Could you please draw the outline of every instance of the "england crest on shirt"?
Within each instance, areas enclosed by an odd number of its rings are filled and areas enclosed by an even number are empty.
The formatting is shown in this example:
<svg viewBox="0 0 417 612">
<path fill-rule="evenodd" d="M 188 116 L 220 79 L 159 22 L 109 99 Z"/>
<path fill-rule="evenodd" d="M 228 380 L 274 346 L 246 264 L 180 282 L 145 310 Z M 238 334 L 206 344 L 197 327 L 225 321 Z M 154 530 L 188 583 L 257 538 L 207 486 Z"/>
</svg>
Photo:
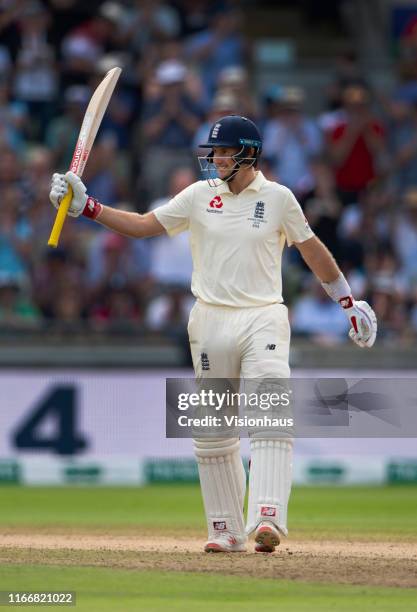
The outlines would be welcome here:
<svg viewBox="0 0 417 612">
<path fill-rule="evenodd" d="M 264 223 L 266 222 L 264 218 L 265 212 L 265 203 L 262 201 L 258 201 L 255 206 L 253 217 L 249 218 L 248 220 L 252 221 L 252 227 L 256 228 L 260 228 L 260 223 Z"/>
</svg>

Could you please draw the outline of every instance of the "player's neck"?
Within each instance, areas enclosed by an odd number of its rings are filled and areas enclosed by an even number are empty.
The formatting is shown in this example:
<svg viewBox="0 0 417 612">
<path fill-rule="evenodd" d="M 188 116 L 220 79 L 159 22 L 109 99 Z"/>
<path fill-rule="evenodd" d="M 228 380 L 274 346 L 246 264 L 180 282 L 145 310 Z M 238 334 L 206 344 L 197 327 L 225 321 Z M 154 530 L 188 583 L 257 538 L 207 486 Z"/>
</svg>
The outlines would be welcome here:
<svg viewBox="0 0 417 612">
<path fill-rule="evenodd" d="M 246 169 L 240 169 L 239 171 L 228 184 L 230 190 L 233 194 L 238 195 L 242 191 L 255 179 L 256 175 L 256 171 L 253 167 Z"/>
</svg>

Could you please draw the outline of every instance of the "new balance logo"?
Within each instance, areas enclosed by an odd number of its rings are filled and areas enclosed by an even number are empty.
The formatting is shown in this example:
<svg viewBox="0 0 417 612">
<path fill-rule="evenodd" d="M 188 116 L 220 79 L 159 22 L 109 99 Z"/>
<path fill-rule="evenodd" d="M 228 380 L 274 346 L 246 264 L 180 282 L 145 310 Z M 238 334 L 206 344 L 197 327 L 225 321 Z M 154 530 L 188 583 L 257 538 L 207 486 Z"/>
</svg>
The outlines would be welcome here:
<svg viewBox="0 0 417 612">
<path fill-rule="evenodd" d="M 265 350 L 270 350 L 272 351 L 276 349 L 276 344 L 267 344 L 265 348 Z"/>
<path fill-rule="evenodd" d="M 209 371 L 210 369 L 210 365 L 207 353 L 203 352 L 201 354 L 201 360 L 202 370 L 205 371 Z"/>
<path fill-rule="evenodd" d="M 214 530 L 219 531 L 224 531 L 227 529 L 226 525 L 226 521 L 215 521 L 214 520 L 213 525 Z"/>
<path fill-rule="evenodd" d="M 353 300 L 351 296 L 346 296 L 348 297 L 341 298 L 339 301 L 340 305 L 345 309 L 352 308 L 353 306 Z"/>
</svg>

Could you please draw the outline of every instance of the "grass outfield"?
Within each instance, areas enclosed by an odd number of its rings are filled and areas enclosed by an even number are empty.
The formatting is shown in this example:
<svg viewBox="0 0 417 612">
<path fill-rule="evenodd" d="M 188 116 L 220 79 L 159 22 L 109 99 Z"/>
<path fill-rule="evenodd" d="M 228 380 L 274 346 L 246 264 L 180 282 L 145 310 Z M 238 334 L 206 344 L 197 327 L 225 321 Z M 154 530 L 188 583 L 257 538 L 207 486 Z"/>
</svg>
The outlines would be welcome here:
<svg viewBox="0 0 417 612">
<path fill-rule="evenodd" d="M 142 572 L 102 568 L 89 568 L 25 567 L 8 565 L 1 567 L 0 590 L 10 589 L 31 591 L 55 590 L 76 592 L 76 607 L 66 609 L 87 612 L 123 612 L 132 611 L 165 612 L 169 610 L 185 612 L 212 612 L 213 606 L 228 612 L 250 612 L 254 610 L 270 611 L 277 610 L 288 612 L 310 612 L 315 609 L 324 612 L 351 612 L 353 608 L 361 612 L 411 612 L 417 610 L 417 589 L 388 589 L 333 585 L 329 586 L 229 576 L 205 575 L 188 573 Z M 2 606 L 5 611 L 16 607 Z M 41 609 L 38 605 L 29 609 Z"/>
<path fill-rule="evenodd" d="M 85 488 L 81 487 L 51 488 L 29 488 L 14 486 L 0 487 L 0 527 L 64 527 L 115 530 L 138 527 L 156 527 L 162 532 L 181 531 L 184 527 L 201 532 L 205 524 L 199 487 L 195 485 L 153 485 L 142 488 Z M 417 486 L 395 486 L 381 487 L 294 487 L 291 496 L 289 511 L 289 524 L 290 534 L 295 537 L 323 538 L 346 538 L 350 537 L 417 540 Z"/>
<path fill-rule="evenodd" d="M 205 536 L 203 511 L 199 487 L 194 485 L 155 485 L 143 488 L 29 488 L 10 486 L 0 487 L 0 590 L 77 591 L 77 610 L 90 612 L 173 611 L 212 611 L 214 605 L 222 610 L 239 612 L 279 610 L 283 612 L 378 611 L 417 612 L 417 505 L 417 486 L 366 487 L 295 487 L 292 494 L 289 515 L 290 537 L 275 555 L 205 555 L 200 552 L 155 551 L 95 549 L 76 550 L 67 545 L 53 550 L 37 548 L 37 543 L 21 549 L 1 543 L 13 534 L 47 534 L 60 533 L 111 534 L 130 534 L 151 533 L 157 536 L 169 536 L 176 542 L 187 533 L 197 538 L 198 551 Z M 372 542 L 388 551 L 398 544 L 408 551 L 399 557 L 377 557 L 375 550 L 353 558 L 347 546 L 347 554 L 298 552 L 294 542 L 297 538 L 301 541 L 317 541 L 319 548 L 325 540 L 333 542 Z M 391 578 L 395 570 L 397 582 L 385 582 L 385 575 Z M 0 605 L 0 610 L 16 609 Z"/>
</svg>

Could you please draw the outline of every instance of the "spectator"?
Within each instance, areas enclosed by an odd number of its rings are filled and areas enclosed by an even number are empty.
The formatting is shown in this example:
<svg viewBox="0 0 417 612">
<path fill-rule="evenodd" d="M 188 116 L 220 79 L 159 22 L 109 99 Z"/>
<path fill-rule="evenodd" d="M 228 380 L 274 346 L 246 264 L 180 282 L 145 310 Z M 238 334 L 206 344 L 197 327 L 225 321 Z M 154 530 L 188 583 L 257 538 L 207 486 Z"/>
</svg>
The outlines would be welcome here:
<svg viewBox="0 0 417 612">
<path fill-rule="evenodd" d="M 0 190 L 2 191 L 9 186 L 17 186 L 22 193 L 24 193 L 23 165 L 21 160 L 14 150 L 6 146 L 5 146 L 0 149 Z"/>
<path fill-rule="evenodd" d="M 173 285 L 185 288 L 190 288 L 191 280 L 192 266 L 191 253 L 188 235 L 183 232 L 176 236 L 170 237 L 163 235 L 153 238 L 151 246 L 151 258 L 150 269 L 153 282 L 156 284 L 157 288 L 162 289 Z M 155 201 L 151 205 L 149 211 L 166 203 L 173 197 L 195 181 L 195 173 L 188 167 L 180 167 L 173 171 L 169 181 L 169 196 Z"/>
<path fill-rule="evenodd" d="M 335 176 L 339 197 L 344 205 L 357 201 L 360 192 L 368 187 L 376 178 L 378 174 L 378 164 L 385 151 L 384 130 L 383 126 L 373 115 L 370 108 L 370 94 L 366 88 L 358 84 L 346 86 L 343 95 L 345 118 L 330 132 L 328 142 L 330 158 L 334 168 Z"/>
<path fill-rule="evenodd" d="M 117 284 L 104 287 L 101 295 L 91 310 L 90 315 L 90 321 L 96 330 L 100 330 L 116 332 L 129 333 L 135 330 L 137 331 L 141 329 L 143 320 L 143 307 L 141 302 L 138 298 L 138 294 L 128 287 L 123 285 L 119 286 Z"/>
<path fill-rule="evenodd" d="M 71 332 L 80 330 L 85 316 L 85 311 L 84 298 L 78 287 L 69 285 L 65 285 L 60 288 L 59 292 L 53 295 L 50 304 L 50 317 L 53 322 L 55 330 L 63 332 Z"/>
<path fill-rule="evenodd" d="M 27 222 L 19 214 L 23 204 L 22 194 L 17 185 L 10 185 L 2 190 L 2 196 L 0 210 L 0 274 L 7 274 L 20 285 L 28 282 L 30 249 L 30 244 L 29 239 L 30 231 Z"/>
<path fill-rule="evenodd" d="M 231 92 L 220 90 L 215 97 L 208 115 L 205 121 L 200 125 L 195 133 L 193 140 L 193 147 L 199 155 L 206 155 L 208 151 L 199 148 L 199 144 L 207 141 L 211 127 L 216 120 L 224 116 L 231 114 L 236 114 L 238 110 L 238 103 L 236 97 Z"/>
<path fill-rule="evenodd" d="M 190 312 L 195 300 L 188 290 L 181 285 L 172 285 L 167 292 L 156 298 L 149 305 L 146 318 L 146 323 L 150 329 L 157 331 L 163 331 L 174 339 L 185 340 L 181 343 L 185 346 L 186 342 L 185 331 Z"/>
<path fill-rule="evenodd" d="M 235 107 L 241 115 L 251 118 L 252 120 L 256 120 L 258 115 L 258 106 L 254 94 L 254 89 L 249 82 L 249 76 L 246 69 L 241 66 L 227 66 L 220 71 L 217 82 L 217 91 L 231 95 L 236 101 Z"/>
<path fill-rule="evenodd" d="M 343 93 L 348 85 L 359 84 L 363 87 L 367 85 L 362 77 L 360 67 L 356 53 L 352 49 L 348 49 L 335 58 L 335 64 L 334 68 L 335 72 L 333 79 L 325 91 L 325 110 L 319 114 L 318 121 L 319 125 L 324 132 L 332 131 L 339 124 L 345 120 L 345 114 L 343 106 Z"/>
<path fill-rule="evenodd" d="M 136 107 L 138 106 L 138 96 L 136 91 L 133 91 L 123 86 L 123 79 L 119 79 L 118 85 L 113 93 L 100 127 L 100 136 L 111 137 L 117 146 L 118 156 L 125 156 L 126 149 L 130 146 L 131 139 L 130 134 Z M 109 70 L 117 66 L 125 70 L 126 57 L 121 54 L 109 54 L 102 57 L 100 61 L 98 62 L 94 76 L 89 82 L 92 91 L 94 91 Z"/>
<path fill-rule="evenodd" d="M 48 148 L 52 150 L 54 157 L 54 166 L 56 171 L 66 172 L 70 165 L 84 115 L 91 96 L 90 90 L 87 86 L 75 85 L 70 87 L 65 91 L 64 96 L 65 109 L 63 114 L 55 118 L 50 124 L 47 130 L 45 142 Z"/>
<path fill-rule="evenodd" d="M 148 306 L 145 322 L 150 329 L 164 332 L 183 346 L 184 354 L 190 358 L 186 330 L 186 326 L 191 308 L 194 300 L 190 292 L 192 269 L 191 251 L 188 235 L 184 232 L 172 237 L 162 235 L 152 239 L 151 262 L 151 273 L 156 293 Z M 151 204 L 150 210 L 161 205 L 195 181 L 195 174 L 188 166 L 174 170 L 169 180 L 169 194 L 167 198 L 158 200 Z"/>
<path fill-rule="evenodd" d="M 28 298 L 18 280 L 4 272 L 0 272 L 0 326 L 2 329 L 15 330 L 26 330 L 33 327 L 38 323 L 39 315 L 36 308 Z"/>
<path fill-rule="evenodd" d="M 52 154 L 46 147 L 40 145 L 29 148 L 22 171 L 23 184 L 24 190 L 19 211 L 27 234 L 27 240 L 30 245 L 28 258 L 31 270 L 40 264 L 45 252 L 45 240 L 51 229 L 52 219 L 49 211 L 45 210 L 45 201 L 47 201 L 50 188 L 51 175 L 54 170 L 52 162 L 53 158 Z"/>
<path fill-rule="evenodd" d="M 67 251 L 60 247 L 56 249 L 46 249 L 42 262 L 33 270 L 33 294 L 38 308 L 42 314 L 43 318 L 49 321 L 55 321 L 62 317 L 68 320 L 68 312 L 76 310 L 73 304 L 69 305 L 67 311 L 63 302 L 66 296 L 78 294 L 78 300 L 84 301 L 87 290 L 84 285 L 80 268 L 70 257 Z"/>
<path fill-rule="evenodd" d="M 313 340 L 318 343 L 326 345 L 336 344 L 344 340 L 349 327 L 347 320 L 343 313 L 336 303 L 329 301 L 327 295 L 322 288 L 320 284 L 314 281 L 313 287 L 299 297 L 295 303 L 292 310 L 292 329 L 295 334 L 312 336 Z"/>
<path fill-rule="evenodd" d="M 316 184 L 314 164 L 322 152 L 322 140 L 320 131 L 315 121 L 306 117 L 302 111 L 304 96 L 302 90 L 296 87 L 288 87 L 278 91 L 279 98 L 275 100 L 274 115 L 264 126 L 264 140 L 263 153 L 279 181 L 291 189 L 301 201 L 314 191 Z"/>
<path fill-rule="evenodd" d="M 414 291 L 417 287 L 417 188 L 410 188 L 404 195 L 403 201 L 404 205 L 404 210 L 397 215 L 394 231 L 394 238 L 393 243 L 403 271 L 411 289 Z"/>
<path fill-rule="evenodd" d="M 181 0 L 179 4 L 179 15 L 181 23 L 181 33 L 182 37 L 186 38 L 199 32 L 207 30 L 209 24 L 210 14 L 210 10 L 212 3 L 208 0 Z"/>
<path fill-rule="evenodd" d="M 28 106 L 23 102 L 12 100 L 11 96 L 10 87 L 7 76 L 0 76 L 0 145 L 8 147 L 20 155 L 23 153 L 27 145 L 26 141 L 29 122 Z"/>
<path fill-rule="evenodd" d="M 128 240 L 124 237 L 109 233 L 105 231 L 97 232 L 88 246 L 87 257 L 86 280 L 89 290 L 89 301 L 94 312 L 101 308 L 103 296 L 107 287 L 115 287 L 133 291 L 140 303 L 145 297 L 148 289 L 150 270 L 150 260 L 148 242 Z"/>
<path fill-rule="evenodd" d="M 7 67 L 9 67 L 10 60 L 15 61 L 20 47 L 20 30 L 18 21 L 27 4 L 27 0 L 15 0 L 12 2 L 3 2 L 1 6 L 1 19 L 0 40 L 0 44 L 2 47 L 2 62 L 1 69 L 5 67 L 3 60 L 6 54 Z M 8 49 L 5 55 L 4 49 Z"/>
<path fill-rule="evenodd" d="M 26 104 L 32 119 L 30 123 L 32 140 L 43 140 L 47 123 L 54 114 L 56 100 L 58 92 L 58 77 L 56 69 L 54 49 L 47 43 L 47 34 L 49 26 L 49 15 L 41 3 L 36 0 L 27 3 L 20 18 L 21 38 L 21 46 L 18 53 L 16 63 L 16 70 L 14 76 L 14 94 L 17 100 Z"/>
<path fill-rule="evenodd" d="M 149 44 L 155 41 L 159 43 L 177 38 L 180 32 L 180 22 L 178 13 L 175 8 L 168 3 L 165 3 L 160 0 L 135 0 L 131 9 L 127 11 L 123 23 L 123 36 L 124 42 L 135 55 L 143 55 Z"/>
<path fill-rule="evenodd" d="M 94 73 L 96 64 L 103 54 L 118 49 L 121 43 L 121 27 L 124 17 L 124 8 L 118 3 L 105 1 L 99 8 L 98 12 L 72 29 L 63 40 L 61 51 L 63 58 L 63 78 L 65 87 L 80 83 L 87 84 L 89 76 Z"/>
<path fill-rule="evenodd" d="M 367 251 L 364 268 L 367 286 L 365 299 L 371 300 L 378 319 L 378 332 L 381 332 L 381 341 L 391 341 L 395 338 L 401 342 L 407 330 L 407 303 L 409 299 L 409 292 L 410 286 L 404 270 L 391 242 L 386 240 L 381 240 L 372 252 Z M 375 244 L 371 238 L 371 244 Z"/>
<path fill-rule="evenodd" d="M 166 184 L 169 175 L 175 167 L 187 165 L 191 166 L 194 162 L 190 149 L 194 133 L 198 126 L 202 114 L 200 109 L 185 91 L 186 66 L 178 62 L 168 61 L 159 65 L 156 74 L 156 79 L 160 92 L 156 99 L 146 102 L 142 119 L 143 131 L 145 139 L 143 154 L 143 162 L 142 175 L 149 199 L 155 199 L 166 195 Z"/>
<path fill-rule="evenodd" d="M 220 73 L 225 68 L 231 66 L 244 66 L 246 52 L 244 39 L 241 32 L 241 16 L 239 10 L 229 7 L 216 10 L 211 18 L 209 28 L 190 37 L 187 46 L 187 56 L 191 61 L 196 62 L 200 70 L 208 99 L 213 97 Z"/>
<path fill-rule="evenodd" d="M 105 201 L 110 205 L 129 198 L 129 183 L 127 175 L 128 171 L 125 158 L 119 155 L 116 141 L 112 134 L 106 132 L 94 146 L 94 154 L 90 159 L 84 175 L 86 184 L 89 192 L 95 193 L 100 201 Z"/>
<path fill-rule="evenodd" d="M 336 234 L 336 241 L 339 246 L 340 258 L 344 267 L 348 269 L 355 268 L 363 270 L 365 263 L 365 256 L 376 249 L 382 243 L 389 243 L 391 228 L 391 221 L 390 210 L 391 206 L 390 195 L 386 190 L 374 188 L 361 193 L 358 202 L 344 207 L 340 216 Z"/>
<path fill-rule="evenodd" d="M 52 172 L 54 171 L 53 160 L 53 156 L 50 150 L 46 147 L 39 145 L 31 148 L 27 153 L 27 157 L 24 172 L 24 176 L 28 184 L 28 188 L 35 198 L 37 193 L 46 183 L 49 187 Z"/>
<path fill-rule="evenodd" d="M 390 113 L 388 127 L 388 139 L 391 158 L 388 171 L 392 178 L 392 185 L 398 195 L 402 196 L 404 192 L 413 187 L 417 187 L 417 102 L 411 105 L 407 100 L 400 97 L 395 97 L 391 102 L 389 107 Z"/>
</svg>

